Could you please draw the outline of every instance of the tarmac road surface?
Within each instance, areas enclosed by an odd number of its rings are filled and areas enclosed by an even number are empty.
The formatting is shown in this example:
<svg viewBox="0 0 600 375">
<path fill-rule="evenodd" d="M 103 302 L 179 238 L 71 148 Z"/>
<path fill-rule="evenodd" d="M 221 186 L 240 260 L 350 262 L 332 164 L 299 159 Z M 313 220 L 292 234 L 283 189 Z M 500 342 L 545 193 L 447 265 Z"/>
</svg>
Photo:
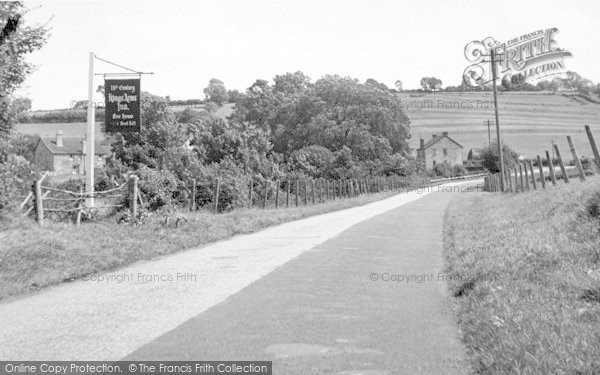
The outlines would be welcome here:
<svg viewBox="0 0 600 375">
<path fill-rule="evenodd" d="M 273 374 L 468 374 L 464 348 L 459 339 L 451 301 L 444 282 L 442 251 L 442 228 L 445 209 L 452 197 L 460 193 L 432 193 L 418 200 L 399 207 L 353 226 L 344 232 L 294 259 L 207 311 L 193 318 L 127 356 L 125 360 L 149 360 L 158 358 L 168 360 L 273 360 Z"/>
<path fill-rule="evenodd" d="M 141 359 L 164 360 L 273 360 L 275 374 L 330 374 L 462 373 L 464 369 L 464 348 L 460 342 L 442 272 L 442 226 L 445 209 L 450 200 L 459 193 L 440 192 L 434 187 L 426 191 L 404 193 L 366 205 L 296 221 L 147 262 L 142 262 L 105 274 L 103 281 L 76 281 L 0 303 L 0 358 L 26 360 L 94 360 Z M 139 276 L 172 275 L 173 281 L 144 281 Z M 474 183 L 461 182 L 443 185 L 448 187 Z M 177 274 L 194 276 L 177 279 Z"/>
</svg>

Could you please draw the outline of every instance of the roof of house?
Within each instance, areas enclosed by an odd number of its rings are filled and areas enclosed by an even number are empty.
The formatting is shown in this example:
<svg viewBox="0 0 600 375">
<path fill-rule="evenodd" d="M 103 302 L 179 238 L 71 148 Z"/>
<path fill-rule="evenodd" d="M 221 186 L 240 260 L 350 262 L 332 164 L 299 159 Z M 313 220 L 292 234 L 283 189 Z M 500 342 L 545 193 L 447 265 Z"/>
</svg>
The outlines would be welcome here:
<svg viewBox="0 0 600 375">
<path fill-rule="evenodd" d="M 83 140 L 82 138 L 77 138 L 63 137 L 63 146 L 59 147 L 56 142 L 56 137 L 41 137 L 36 148 L 41 142 L 48 148 L 52 154 L 82 154 Z M 95 141 L 95 155 L 104 155 L 108 154 L 108 150 L 105 145 L 102 145 L 100 141 Z"/>
<path fill-rule="evenodd" d="M 418 149 L 421 150 L 427 149 L 440 141 L 445 138 L 446 138 L 458 146 L 458 147 L 462 148 L 464 147 L 446 134 L 445 133 L 441 135 L 435 135 L 427 142 L 426 142 L 422 148 Z"/>
</svg>

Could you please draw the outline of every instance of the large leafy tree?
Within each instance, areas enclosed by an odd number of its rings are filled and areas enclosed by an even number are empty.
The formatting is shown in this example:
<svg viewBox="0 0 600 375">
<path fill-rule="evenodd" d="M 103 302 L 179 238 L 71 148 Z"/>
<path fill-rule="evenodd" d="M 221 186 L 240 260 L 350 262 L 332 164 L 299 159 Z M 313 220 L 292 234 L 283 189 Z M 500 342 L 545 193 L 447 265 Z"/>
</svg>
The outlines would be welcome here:
<svg viewBox="0 0 600 375">
<path fill-rule="evenodd" d="M 218 79 L 213 78 L 209 81 L 209 85 L 203 90 L 208 100 L 217 104 L 220 105 L 228 101 L 228 92 L 223 82 Z"/>
<path fill-rule="evenodd" d="M 420 82 L 421 88 L 425 91 L 438 91 L 440 90 L 442 86 L 442 82 L 439 78 L 433 77 L 423 77 Z"/>
<path fill-rule="evenodd" d="M 409 122 L 401 107 L 397 97 L 383 84 L 371 79 L 363 84 L 354 79 L 337 76 L 325 76 L 314 83 L 301 72 L 275 76 L 273 86 L 263 80 L 256 81 L 247 91 L 243 100 L 238 103 L 232 121 L 240 123 L 245 122 L 251 123 L 267 132 L 273 145 L 273 151 L 287 158 L 293 155 L 294 161 L 301 155 L 314 152 L 313 146 L 321 146 L 333 152 L 344 152 L 358 161 L 365 160 L 381 160 L 387 155 L 395 153 L 406 154 L 408 147 L 406 142 L 409 135 Z M 295 152 L 305 148 L 305 152 Z"/>
<path fill-rule="evenodd" d="M 11 98 L 14 92 L 24 81 L 34 67 L 25 60 L 27 55 L 41 48 L 45 43 L 48 29 L 41 26 L 34 27 L 27 25 L 23 16 L 26 11 L 21 2 L 0 2 L 0 140 L 6 140 L 13 126 L 17 112 L 11 109 L 12 103 Z"/>
</svg>

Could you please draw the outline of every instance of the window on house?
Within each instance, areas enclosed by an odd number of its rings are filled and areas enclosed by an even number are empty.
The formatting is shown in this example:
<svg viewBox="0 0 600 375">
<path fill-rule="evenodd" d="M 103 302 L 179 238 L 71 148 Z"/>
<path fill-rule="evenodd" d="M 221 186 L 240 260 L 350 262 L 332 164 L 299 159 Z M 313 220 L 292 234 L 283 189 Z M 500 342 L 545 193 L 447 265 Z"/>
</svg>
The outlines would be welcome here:
<svg viewBox="0 0 600 375">
<path fill-rule="evenodd" d="M 432 149 L 432 156 L 435 157 L 436 155 L 436 149 Z"/>
<path fill-rule="evenodd" d="M 448 154 L 447 149 L 443 149 L 443 156 L 447 156 Z"/>
</svg>

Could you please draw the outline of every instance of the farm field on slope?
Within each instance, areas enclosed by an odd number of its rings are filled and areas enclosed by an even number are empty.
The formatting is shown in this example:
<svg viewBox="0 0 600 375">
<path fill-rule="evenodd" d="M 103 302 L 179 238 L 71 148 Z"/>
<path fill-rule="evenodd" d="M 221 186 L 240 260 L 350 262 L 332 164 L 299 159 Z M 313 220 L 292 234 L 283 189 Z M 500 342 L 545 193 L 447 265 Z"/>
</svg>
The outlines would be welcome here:
<svg viewBox="0 0 600 375">
<path fill-rule="evenodd" d="M 549 150 L 553 139 L 559 146 L 563 154 L 570 156 L 566 139 L 570 134 L 581 156 L 592 156 L 583 125 L 590 125 L 596 137 L 600 137 L 600 105 L 587 102 L 577 97 L 572 98 L 546 92 L 505 92 L 498 95 L 502 136 L 506 143 L 526 156 L 543 155 L 545 149 Z M 420 136 L 427 139 L 434 133 L 449 132 L 451 137 L 463 145 L 464 158 L 470 149 L 484 147 L 488 142 L 488 133 L 484 121 L 494 119 L 493 96 L 491 92 L 443 93 L 426 94 L 410 93 L 401 93 L 402 106 L 411 120 L 411 146 L 417 149 Z M 492 142 L 495 138 L 495 127 L 492 125 Z"/>
</svg>

